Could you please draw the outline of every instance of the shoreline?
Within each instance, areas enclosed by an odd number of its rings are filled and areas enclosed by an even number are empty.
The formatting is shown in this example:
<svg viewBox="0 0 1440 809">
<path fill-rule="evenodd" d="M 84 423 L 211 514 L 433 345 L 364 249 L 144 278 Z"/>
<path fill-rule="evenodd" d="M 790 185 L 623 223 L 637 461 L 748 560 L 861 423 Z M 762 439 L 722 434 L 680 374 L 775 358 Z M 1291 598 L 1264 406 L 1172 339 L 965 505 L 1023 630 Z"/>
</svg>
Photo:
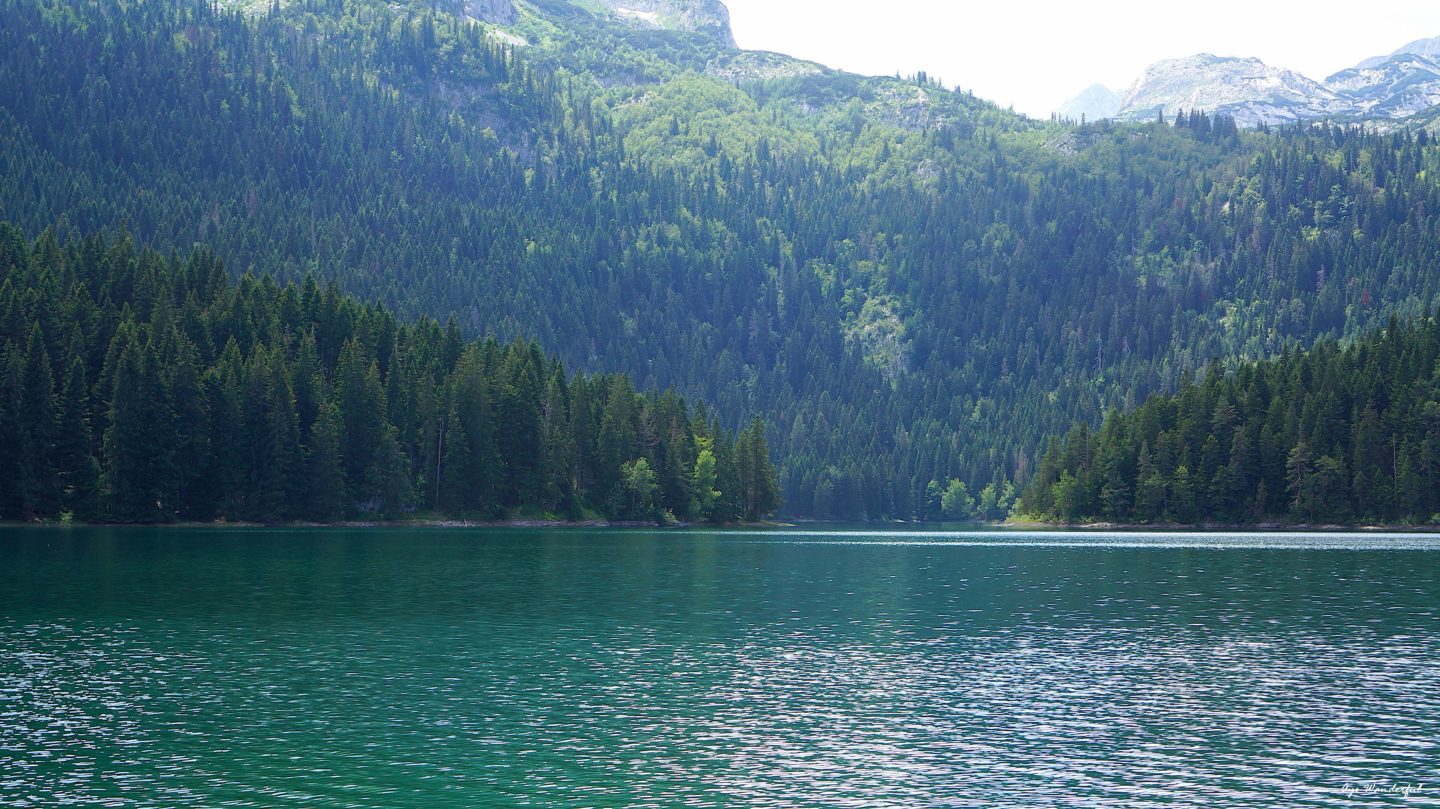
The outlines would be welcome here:
<svg viewBox="0 0 1440 809">
<path fill-rule="evenodd" d="M 796 527 L 790 523 L 770 521 L 715 524 L 678 522 L 666 524 L 644 521 L 628 521 L 596 519 L 574 521 L 542 519 L 474 520 L 443 518 L 423 518 L 410 520 L 351 520 L 330 522 L 296 521 L 291 522 L 217 521 L 206 522 L 182 521 L 159 523 L 92 522 L 47 520 L 39 521 L 0 521 L 0 530 L 7 528 L 147 528 L 170 529 L 223 528 L 246 529 L 347 528 L 506 529 L 541 528 L 580 529 L 633 528 L 671 529 L 743 529 Z"/>
<path fill-rule="evenodd" d="M 216 521 L 208 522 L 182 521 L 163 523 L 115 523 L 71 521 L 0 521 L 0 528 L 149 528 L 172 529 L 221 528 L 250 529 L 347 528 L 496 529 L 609 529 L 613 528 L 730 530 L 822 528 L 828 526 L 844 526 L 852 528 L 872 528 L 878 531 L 928 529 L 939 531 L 970 530 L 1023 531 L 1071 531 L 1079 533 L 1119 532 L 1288 533 L 1440 533 L 1440 525 L 1346 524 L 1290 524 L 1275 522 L 1248 524 L 1224 523 L 1114 523 L 1110 522 L 1058 523 L 1024 519 L 999 522 L 954 523 L 909 521 L 830 522 L 799 519 L 716 524 L 679 522 L 666 524 L 643 521 L 614 521 L 602 519 L 571 520 L 545 519 L 473 520 L 434 517 L 396 520 L 349 520 L 330 522 L 299 521 L 289 522 Z"/>
<path fill-rule="evenodd" d="M 1028 530 L 1062 530 L 1082 532 L 1116 531 L 1129 532 L 1159 531 L 1166 532 L 1208 532 L 1213 533 L 1232 532 L 1281 533 L 1440 533 L 1440 525 L 1366 524 L 1292 524 L 1276 522 L 1252 523 L 1151 523 L 1147 524 L 1100 522 L 1074 523 L 1058 523 L 1030 520 L 1016 520 L 993 524 L 1000 527 Z"/>
</svg>

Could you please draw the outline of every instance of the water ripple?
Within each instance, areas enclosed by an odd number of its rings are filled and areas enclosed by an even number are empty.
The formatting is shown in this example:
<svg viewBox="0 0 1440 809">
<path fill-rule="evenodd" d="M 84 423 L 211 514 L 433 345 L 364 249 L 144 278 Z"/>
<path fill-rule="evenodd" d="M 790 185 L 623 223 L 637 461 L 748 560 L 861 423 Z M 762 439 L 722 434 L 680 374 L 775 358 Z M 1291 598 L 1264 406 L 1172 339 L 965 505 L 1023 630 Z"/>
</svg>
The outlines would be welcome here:
<svg viewBox="0 0 1440 809">
<path fill-rule="evenodd" d="M 773 534 L 289 532 L 281 535 L 172 532 L 115 538 L 102 532 L 68 541 L 0 535 L 0 806 L 530 806 L 983 807 L 1440 806 L 1440 547 L 1367 548 L 1381 538 L 1147 540 L 1119 537 L 1097 554 L 1093 535 L 1074 541 Z"/>
</svg>

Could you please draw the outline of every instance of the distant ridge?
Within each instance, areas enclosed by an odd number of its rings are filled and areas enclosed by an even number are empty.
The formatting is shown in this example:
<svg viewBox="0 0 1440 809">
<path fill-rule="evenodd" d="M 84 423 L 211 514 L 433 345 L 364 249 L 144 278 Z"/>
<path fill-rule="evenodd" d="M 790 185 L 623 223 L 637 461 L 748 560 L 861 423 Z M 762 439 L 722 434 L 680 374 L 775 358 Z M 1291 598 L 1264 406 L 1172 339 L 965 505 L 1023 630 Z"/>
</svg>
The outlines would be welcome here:
<svg viewBox="0 0 1440 809">
<path fill-rule="evenodd" d="M 1440 105 L 1440 36 L 1411 42 L 1388 55 L 1369 58 L 1320 82 L 1292 70 L 1271 66 L 1258 59 L 1200 54 L 1152 63 L 1108 114 L 1098 114 L 1107 109 L 1100 85 L 1090 87 L 1056 111 L 1063 118 L 1078 119 L 1081 112 L 1089 118 L 1112 117 L 1119 120 L 1142 121 L 1184 110 L 1199 110 L 1232 116 L 1241 126 L 1254 127 L 1318 119 L 1400 121 Z"/>
</svg>

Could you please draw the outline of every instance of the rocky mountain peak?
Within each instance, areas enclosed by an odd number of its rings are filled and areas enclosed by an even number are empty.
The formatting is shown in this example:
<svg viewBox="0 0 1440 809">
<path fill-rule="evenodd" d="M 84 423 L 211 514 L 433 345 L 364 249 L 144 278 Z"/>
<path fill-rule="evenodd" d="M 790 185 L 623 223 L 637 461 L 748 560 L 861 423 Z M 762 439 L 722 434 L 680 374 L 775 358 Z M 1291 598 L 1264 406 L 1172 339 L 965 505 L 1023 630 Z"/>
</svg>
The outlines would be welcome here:
<svg viewBox="0 0 1440 809">
<path fill-rule="evenodd" d="M 1412 115 L 1440 104 L 1440 63 L 1437 59 L 1403 51 L 1369 67 L 1360 66 L 1340 72 L 1326 79 L 1326 85 L 1335 90 L 1354 104 L 1358 113 L 1366 116 L 1398 118 Z"/>
<path fill-rule="evenodd" d="M 1334 91 L 1293 71 L 1269 66 L 1258 59 L 1197 54 L 1189 57 L 1158 62 L 1148 67 L 1142 76 L 1125 94 L 1118 117 L 1123 119 L 1142 120 L 1184 109 L 1214 111 L 1230 115 L 1243 126 L 1284 122 L 1324 116 L 1341 111 L 1345 105 Z"/>
<path fill-rule="evenodd" d="M 1355 69 L 1374 69 L 1382 66 L 1393 57 L 1408 54 L 1440 59 L 1440 36 L 1412 41 L 1385 56 L 1372 57 L 1363 61 L 1357 65 Z"/>
<path fill-rule="evenodd" d="M 1096 115 L 1104 108 L 1104 87 L 1092 87 L 1059 109 L 1060 116 L 1078 120 L 1081 110 L 1090 119 L 1112 117 L 1122 120 L 1146 120 L 1184 110 L 1199 110 L 1232 116 L 1240 126 L 1272 125 L 1319 118 L 1398 120 L 1440 106 L 1440 36 L 1411 42 L 1386 56 L 1374 57 L 1317 82 L 1294 71 L 1270 66 L 1257 59 L 1200 54 L 1153 63 L 1124 95 L 1110 116 Z"/>
<path fill-rule="evenodd" d="M 599 6 L 632 25 L 697 33 L 705 35 L 728 48 L 736 45 L 730 25 L 728 8 L 719 0 L 590 0 L 579 4 L 588 7 Z"/>
<path fill-rule="evenodd" d="M 1114 117 L 1120 110 L 1124 95 L 1098 83 L 1087 88 L 1056 110 L 1056 114 L 1061 118 L 1078 122 L 1082 120 L 1093 121 Z"/>
</svg>

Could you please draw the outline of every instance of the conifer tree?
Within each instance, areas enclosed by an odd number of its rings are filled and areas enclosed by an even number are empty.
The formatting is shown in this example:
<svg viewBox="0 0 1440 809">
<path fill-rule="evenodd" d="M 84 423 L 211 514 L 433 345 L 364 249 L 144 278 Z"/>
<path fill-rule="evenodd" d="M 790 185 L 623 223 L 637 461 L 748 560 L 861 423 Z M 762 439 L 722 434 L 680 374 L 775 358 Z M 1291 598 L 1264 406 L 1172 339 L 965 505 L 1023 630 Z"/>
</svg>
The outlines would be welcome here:
<svg viewBox="0 0 1440 809">
<path fill-rule="evenodd" d="M 779 495 L 776 487 L 773 468 L 770 463 L 768 446 L 764 433 L 764 425 L 757 417 L 741 432 L 736 445 L 737 466 L 742 494 L 741 513 L 746 521 L 757 521 L 773 513 L 779 507 Z"/>
<path fill-rule="evenodd" d="M 60 478 L 55 463 L 56 439 L 56 394 L 49 356 L 45 348 L 43 336 L 37 323 L 30 330 L 19 380 L 19 394 L 15 405 L 18 426 L 22 511 L 26 516 L 35 517 L 53 514 L 58 510 L 60 502 Z"/>
<path fill-rule="evenodd" d="M 636 395 L 627 377 L 617 375 L 611 379 L 597 436 L 598 454 L 596 468 L 595 491 L 610 501 L 623 497 L 619 491 L 621 466 L 640 456 Z"/>
<path fill-rule="evenodd" d="M 179 333 L 172 335 L 165 364 L 167 368 L 165 375 L 167 395 L 173 406 L 174 448 L 176 474 L 175 507 L 178 514 L 188 519 L 200 519 L 214 517 L 205 482 L 207 466 L 203 460 L 210 457 L 210 406 L 201 374 L 198 348 L 185 336 Z"/>
<path fill-rule="evenodd" d="M 154 352 L 132 332 L 117 362 L 107 428 L 104 438 L 104 470 L 103 487 L 107 516 L 118 521 L 142 523 L 169 520 L 174 514 L 172 487 L 174 478 L 173 427 L 169 406 Z"/>
<path fill-rule="evenodd" d="M 506 350 L 498 396 L 495 440 L 498 451 L 506 460 L 503 496 L 506 506 L 540 502 L 543 498 L 540 474 L 542 461 L 541 445 L 542 425 L 540 405 L 543 395 L 543 388 L 534 353 L 516 342 Z"/>
<path fill-rule="evenodd" d="M 63 500 L 62 510 L 81 520 L 93 520 L 98 516 L 99 464 L 93 453 L 94 440 L 89 408 L 89 391 L 85 363 L 81 357 L 76 356 L 69 365 L 62 391 L 57 417 L 56 463 Z"/>
<path fill-rule="evenodd" d="M 338 519 L 346 514 L 350 500 L 346 487 L 343 464 L 344 423 L 337 407 L 322 395 L 318 403 L 316 417 L 306 455 L 306 503 L 304 514 L 308 519 L 324 521 Z"/>
<path fill-rule="evenodd" d="M 0 345 L 0 393 L 0 519 L 19 519 L 22 515 L 24 504 L 22 477 L 22 447 L 20 434 L 19 417 L 23 371 L 21 362 L 15 356 L 13 343 L 8 341 Z"/>
</svg>

